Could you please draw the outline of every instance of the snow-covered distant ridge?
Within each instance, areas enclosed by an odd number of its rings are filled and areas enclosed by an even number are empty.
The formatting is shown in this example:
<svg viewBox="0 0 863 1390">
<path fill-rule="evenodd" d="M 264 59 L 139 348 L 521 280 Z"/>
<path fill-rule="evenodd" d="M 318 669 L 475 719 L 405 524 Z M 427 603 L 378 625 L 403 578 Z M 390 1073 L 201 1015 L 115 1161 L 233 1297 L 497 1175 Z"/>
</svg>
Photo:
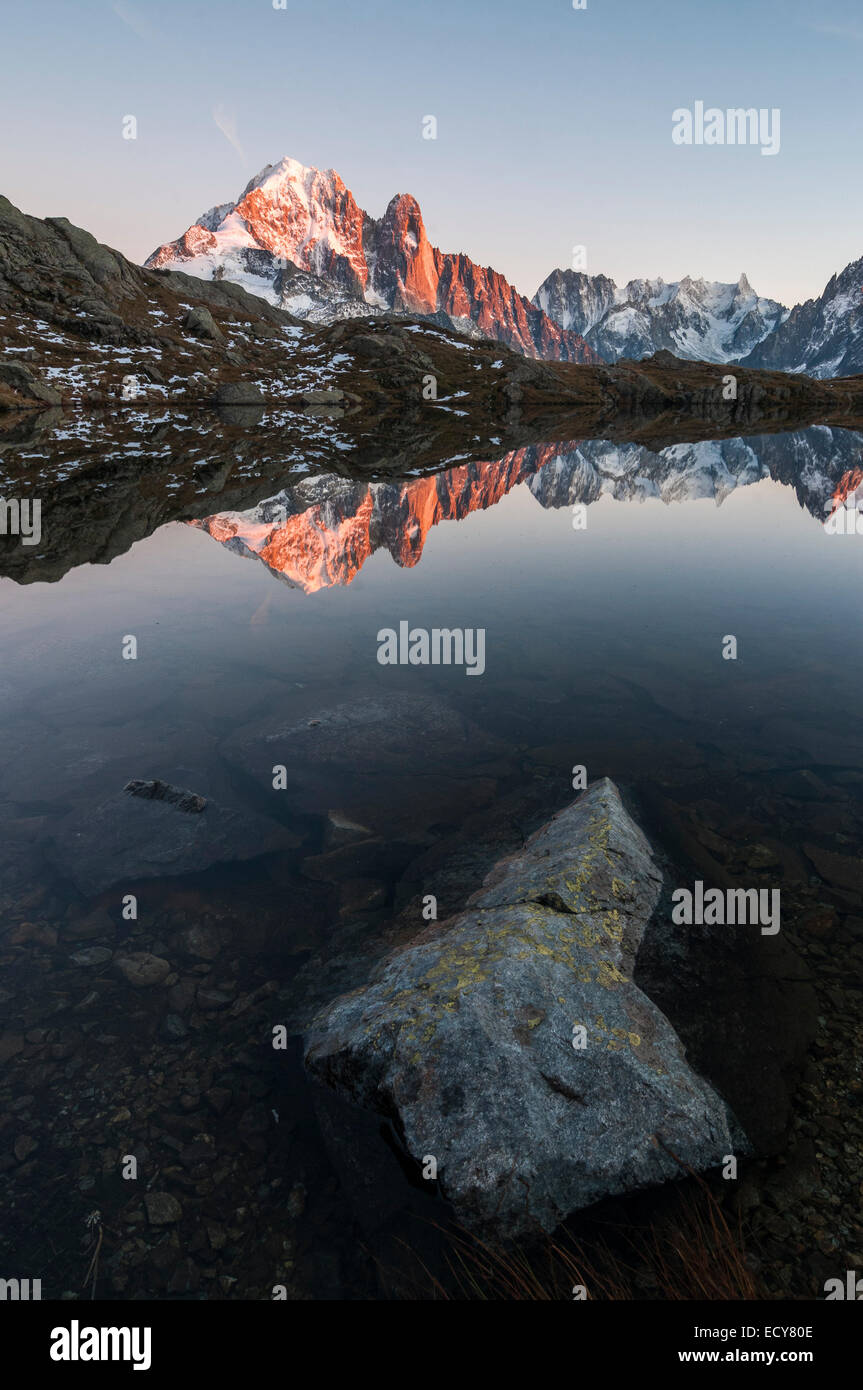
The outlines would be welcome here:
<svg viewBox="0 0 863 1390">
<path fill-rule="evenodd" d="M 577 332 L 609 362 L 625 358 L 641 359 L 663 349 L 685 359 L 725 363 L 746 355 L 788 317 L 787 308 L 757 294 L 743 273 L 735 283 L 710 282 L 688 276 L 670 284 L 661 279 L 635 279 L 620 287 L 608 277 L 569 270 L 556 270 L 543 282 L 532 301 L 566 330 Z"/>
</svg>

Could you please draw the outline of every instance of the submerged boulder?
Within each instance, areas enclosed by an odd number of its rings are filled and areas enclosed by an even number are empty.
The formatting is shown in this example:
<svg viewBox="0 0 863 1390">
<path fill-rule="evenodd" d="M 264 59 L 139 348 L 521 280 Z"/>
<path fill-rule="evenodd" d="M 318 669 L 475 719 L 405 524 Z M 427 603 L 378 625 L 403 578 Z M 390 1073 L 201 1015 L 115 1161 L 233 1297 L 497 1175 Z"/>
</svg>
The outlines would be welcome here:
<svg viewBox="0 0 863 1390">
<path fill-rule="evenodd" d="M 688 1066 L 682 1044 L 667 1019 L 631 980 L 636 953 L 659 894 L 662 879 L 646 839 L 626 811 L 614 783 L 604 778 L 532 836 L 519 852 L 496 865 L 460 915 L 424 930 L 381 962 L 367 985 L 336 1000 L 317 1016 L 306 1039 L 306 1067 L 315 1081 L 352 1103 L 390 1118 L 416 1162 L 435 1157 L 441 1189 L 464 1226 L 501 1238 L 554 1228 L 571 1213 L 602 1198 L 682 1176 L 684 1168 L 709 1169 L 734 1151 L 729 1114 L 720 1096 Z"/>
<path fill-rule="evenodd" d="M 369 835 L 401 836 L 408 824 L 413 835 L 432 822 L 451 818 L 456 810 L 463 812 L 466 802 L 489 801 L 495 785 L 492 779 L 504 770 L 505 747 L 500 741 L 436 696 L 394 692 L 360 698 L 313 711 L 312 717 L 270 719 L 245 727 L 226 741 L 222 750 L 227 762 L 276 798 L 278 807 L 326 816 L 334 805 L 340 807 L 343 815 L 365 827 Z M 273 791 L 275 766 L 286 768 L 286 786 Z M 492 774 L 487 779 L 477 775 L 478 765 Z"/>
<path fill-rule="evenodd" d="M 158 780 L 129 782 L 124 789 L 95 808 L 72 813 L 59 822 L 52 853 L 58 868 L 87 896 L 94 895 L 116 883 L 202 871 L 219 862 L 245 860 L 298 845 L 297 836 L 273 820 L 257 814 L 231 808 Z"/>
</svg>

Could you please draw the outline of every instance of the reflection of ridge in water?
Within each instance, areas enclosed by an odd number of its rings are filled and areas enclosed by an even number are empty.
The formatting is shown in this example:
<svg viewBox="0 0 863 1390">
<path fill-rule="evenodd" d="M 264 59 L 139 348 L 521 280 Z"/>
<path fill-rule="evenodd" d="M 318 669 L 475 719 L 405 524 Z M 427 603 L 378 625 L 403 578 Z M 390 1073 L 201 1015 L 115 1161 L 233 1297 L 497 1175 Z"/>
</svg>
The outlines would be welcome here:
<svg viewBox="0 0 863 1390">
<path fill-rule="evenodd" d="M 657 453 L 639 445 L 597 441 L 544 444 L 519 449 L 494 462 L 474 463 L 401 483 L 358 483 L 332 474 L 309 478 L 244 512 L 224 512 L 190 522 L 236 553 L 261 560 L 277 578 L 308 593 L 352 582 L 373 553 L 384 547 L 401 568 L 417 565 L 430 529 L 441 521 L 459 520 L 497 504 L 511 489 L 524 482 L 544 509 L 593 503 L 606 494 L 617 500 L 677 502 L 708 498 L 720 505 L 731 491 L 769 477 L 794 489 L 800 503 L 820 521 L 831 501 L 837 508 L 863 481 L 861 436 L 847 431 L 820 427 L 796 433 L 673 445 Z"/>
<path fill-rule="evenodd" d="M 409 569 L 419 562 L 429 530 L 443 520 L 458 520 L 494 505 L 516 485 L 534 476 L 547 460 L 560 453 L 561 445 L 545 445 L 513 452 L 495 463 L 463 465 L 442 473 L 405 482 L 361 484 L 331 474 L 306 480 L 244 513 L 222 513 L 193 523 L 236 552 L 261 559 L 276 576 L 307 592 L 352 582 L 368 558 L 380 548 L 387 548 L 398 566 Z"/>
</svg>

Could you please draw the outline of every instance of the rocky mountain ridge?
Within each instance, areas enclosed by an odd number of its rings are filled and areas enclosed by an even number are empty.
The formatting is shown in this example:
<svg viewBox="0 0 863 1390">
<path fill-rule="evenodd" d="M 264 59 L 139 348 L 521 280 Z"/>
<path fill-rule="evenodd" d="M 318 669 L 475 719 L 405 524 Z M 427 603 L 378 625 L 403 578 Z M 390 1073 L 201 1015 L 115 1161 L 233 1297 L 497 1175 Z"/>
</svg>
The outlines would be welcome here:
<svg viewBox="0 0 863 1390">
<path fill-rule="evenodd" d="M 416 198 L 397 193 L 379 219 L 365 213 L 335 170 L 318 170 L 286 157 L 249 180 L 239 199 L 210 208 L 181 236 L 154 250 L 147 267 L 180 269 L 204 280 L 236 283 L 273 305 L 313 324 L 390 313 L 426 317 L 442 327 L 504 343 L 529 357 L 576 362 L 640 360 L 665 350 L 685 360 L 738 364 L 807 374 L 820 379 L 863 372 L 863 261 L 855 262 L 833 277 L 821 296 L 791 309 L 755 291 L 744 272 L 735 283 L 711 282 L 687 275 L 678 281 L 635 279 L 620 287 L 606 275 L 556 269 L 529 300 L 490 267 L 481 268 L 465 253 L 447 254 L 430 244 Z"/>
<path fill-rule="evenodd" d="M 430 244 L 417 200 L 408 194 L 396 194 L 379 219 L 364 212 L 335 170 L 319 171 L 287 158 L 264 168 L 245 188 L 238 201 L 212 208 L 179 238 L 157 248 L 147 260 L 146 267 L 182 269 L 201 278 L 234 281 L 276 306 L 318 322 L 390 310 L 397 314 L 429 316 L 440 324 L 468 334 L 500 341 L 529 356 L 576 362 L 599 360 L 579 336 L 561 329 L 494 270 L 477 266 L 467 255 L 445 253 Z"/>
<path fill-rule="evenodd" d="M 832 277 L 821 296 L 794 307 L 782 322 L 741 360 L 742 365 L 806 374 L 819 379 L 849 376 L 863 371 L 863 257 Z"/>
</svg>

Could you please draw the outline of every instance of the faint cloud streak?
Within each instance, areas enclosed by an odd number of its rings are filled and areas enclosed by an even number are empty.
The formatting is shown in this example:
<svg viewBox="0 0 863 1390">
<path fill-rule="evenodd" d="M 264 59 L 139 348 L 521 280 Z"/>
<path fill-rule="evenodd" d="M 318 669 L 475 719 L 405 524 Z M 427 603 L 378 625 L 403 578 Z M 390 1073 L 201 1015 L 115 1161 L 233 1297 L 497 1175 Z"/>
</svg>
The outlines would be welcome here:
<svg viewBox="0 0 863 1390">
<path fill-rule="evenodd" d="M 235 113 L 220 104 L 213 109 L 212 117 L 216 125 L 243 162 L 246 163 L 246 157 L 238 137 L 236 117 Z"/>
<path fill-rule="evenodd" d="M 823 35 L 836 38 L 863 41 L 863 29 L 839 25 L 809 25 L 810 30 Z"/>
<path fill-rule="evenodd" d="M 114 12 L 120 20 L 136 33 L 141 38 L 147 40 L 153 40 L 158 37 L 156 31 L 145 16 L 141 13 L 138 7 L 132 4 L 127 0 L 116 0 L 113 6 Z"/>
</svg>

